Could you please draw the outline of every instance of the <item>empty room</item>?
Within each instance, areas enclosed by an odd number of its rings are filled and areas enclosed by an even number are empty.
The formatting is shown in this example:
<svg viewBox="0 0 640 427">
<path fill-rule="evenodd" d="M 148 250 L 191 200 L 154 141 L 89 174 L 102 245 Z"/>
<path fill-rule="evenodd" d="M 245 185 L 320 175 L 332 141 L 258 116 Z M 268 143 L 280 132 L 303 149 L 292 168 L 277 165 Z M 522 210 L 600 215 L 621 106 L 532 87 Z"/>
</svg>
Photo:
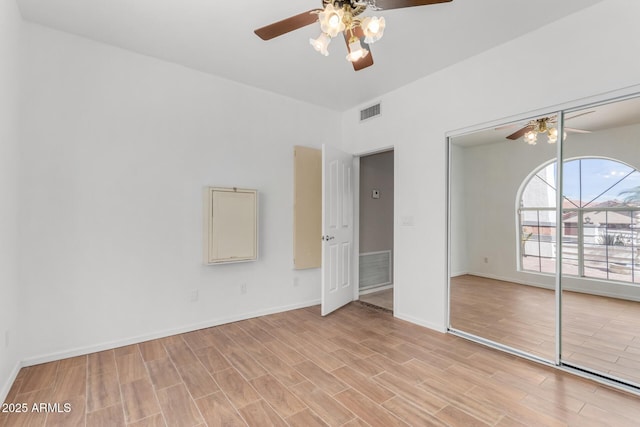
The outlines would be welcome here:
<svg viewBox="0 0 640 427">
<path fill-rule="evenodd" d="M 472 426 L 633 426 L 640 417 L 640 35 L 640 3 L 626 0 L 350 0 L 245 1 L 57 0 L 0 0 L 0 403 L 0 426 Z M 364 218 L 366 214 L 385 218 L 385 224 Z M 369 165 L 377 158 L 385 158 L 385 167 Z"/>
</svg>

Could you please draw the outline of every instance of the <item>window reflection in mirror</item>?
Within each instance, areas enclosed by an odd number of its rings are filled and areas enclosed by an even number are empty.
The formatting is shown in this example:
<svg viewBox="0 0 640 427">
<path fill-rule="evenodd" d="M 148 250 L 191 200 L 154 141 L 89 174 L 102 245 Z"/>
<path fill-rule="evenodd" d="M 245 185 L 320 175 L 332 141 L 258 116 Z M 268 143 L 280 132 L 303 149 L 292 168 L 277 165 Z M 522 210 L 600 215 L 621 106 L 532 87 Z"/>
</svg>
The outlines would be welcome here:
<svg viewBox="0 0 640 427">
<path fill-rule="evenodd" d="M 569 132 L 563 146 L 564 156 L 563 207 L 562 348 L 563 363 L 640 386 L 640 171 L 640 98 L 631 98 L 566 113 L 566 122 Z"/>
</svg>

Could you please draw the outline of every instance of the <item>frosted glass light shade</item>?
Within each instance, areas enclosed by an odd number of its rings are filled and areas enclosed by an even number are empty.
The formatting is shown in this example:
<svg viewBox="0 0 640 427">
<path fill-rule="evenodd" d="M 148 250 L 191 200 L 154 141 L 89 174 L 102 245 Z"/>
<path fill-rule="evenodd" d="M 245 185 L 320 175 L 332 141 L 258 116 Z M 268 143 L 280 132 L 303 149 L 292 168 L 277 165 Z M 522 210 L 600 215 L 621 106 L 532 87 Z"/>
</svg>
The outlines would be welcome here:
<svg viewBox="0 0 640 427">
<path fill-rule="evenodd" d="M 345 23 L 343 22 L 344 14 L 344 10 L 340 8 L 335 8 L 330 2 L 320 14 L 319 12 L 318 17 L 322 32 L 328 34 L 331 38 L 336 37 L 340 33 L 345 30 Z"/>
<path fill-rule="evenodd" d="M 351 62 L 355 62 L 364 57 L 370 52 L 362 47 L 359 40 L 355 39 L 354 41 L 349 43 L 349 53 L 346 57 L 347 60 Z"/>
<path fill-rule="evenodd" d="M 377 41 L 381 39 L 383 35 L 385 27 L 386 26 L 384 17 L 365 17 L 361 23 L 361 27 L 365 36 L 365 43 L 369 44 Z"/>
<path fill-rule="evenodd" d="M 309 39 L 310 43 L 316 51 L 320 53 L 324 56 L 328 56 L 329 52 L 328 51 L 328 46 L 332 40 L 327 33 L 322 33 L 315 39 Z"/>
<path fill-rule="evenodd" d="M 524 138 L 525 142 L 526 142 L 531 145 L 536 145 L 537 137 L 537 132 L 533 131 L 529 131 L 525 133 Z"/>
</svg>

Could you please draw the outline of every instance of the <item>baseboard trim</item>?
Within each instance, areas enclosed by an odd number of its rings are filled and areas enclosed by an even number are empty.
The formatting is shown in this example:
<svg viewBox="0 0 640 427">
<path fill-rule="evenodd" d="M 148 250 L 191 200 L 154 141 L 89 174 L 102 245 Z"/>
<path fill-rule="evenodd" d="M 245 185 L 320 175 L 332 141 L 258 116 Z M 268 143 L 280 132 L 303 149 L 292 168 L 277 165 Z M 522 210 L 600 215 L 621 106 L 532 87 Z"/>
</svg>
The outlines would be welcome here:
<svg viewBox="0 0 640 427">
<path fill-rule="evenodd" d="M 400 313 L 394 312 L 394 317 L 423 327 L 437 331 L 437 332 L 446 333 L 447 329 L 442 325 L 437 324 L 430 322 L 408 315 Z"/>
<path fill-rule="evenodd" d="M 569 285 L 564 285 L 562 290 L 605 297 L 617 299 L 623 299 L 640 302 L 640 298 L 633 295 L 619 293 L 609 292 L 603 290 L 591 289 L 583 289 Z M 548 285 L 537 283 L 530 281 L 526 281 L 514 278 L 504 277 L 490 274 L 469 272 L 470 275 L 502 281 L 551 290 L 555 290 L 555 285 Z"/>
<path fill-rule="evenodd" d="M 453 272 L 451 273 L 451 277 L 456 277 L 471 274 L 473 274 L 466 271 L 463 271 L 459 272 Z"/>
<path fill-rule="evenodd" d="M 22 362 L 17 362 L 14 367 L 11 373 L 4 384 L 0 390 L 0 403 L 5 402 L 5 401 L 16 378 L 19 372 L 22 367 Z M 10 403 L 12 402 L 7 402 Z"/>
<path fill-rule="evenodd" d="M 377 285 L 373 287 L 370 287 L 365 289 L 359 290 L 359 295 L 364 295 L 381 291 L 394 288 L 392 282 L 391 284 L 383 285 Z"/>
<path fill-rule="evenodd" d="M 183 333 L 191 332 L 197 330 L 262 316 L 272 314 L 308 307 L 320 304 L 320 299 L 284 306 L 274 307 L 247 313 L 241 315 L 215 319 L 153 333 L 136 336 L 85 347 L 80 347 L 66 351 L 56 352 L 25 359 L 19 364 L 18 369 L 25 367 L 92 353 L 130 345 Z M 15 379 L 14 377 L 9 384 L 12 384 Z"/>
<path fill-rule="evenodd" d="M 491 279 L 508 282 L 524 285 L 547 289 L 555 289 L 555 285 L 548 285 L 522 280 L 521 279 L 502 276 L 492 274 L 472 272 L 469 272 L 465 274 Z"/>
</svg>

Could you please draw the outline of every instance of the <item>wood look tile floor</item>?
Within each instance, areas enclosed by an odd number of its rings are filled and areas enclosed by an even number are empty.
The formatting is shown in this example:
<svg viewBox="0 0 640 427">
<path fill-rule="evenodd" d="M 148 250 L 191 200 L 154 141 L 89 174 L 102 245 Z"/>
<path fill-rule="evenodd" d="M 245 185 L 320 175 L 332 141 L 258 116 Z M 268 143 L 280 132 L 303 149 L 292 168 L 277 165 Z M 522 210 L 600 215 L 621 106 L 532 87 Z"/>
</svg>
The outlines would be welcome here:
<svg viewBox="0 0 640 427">
<path fill-rule="evenodd" d="M 637 426 L 640 418 L 640 399 L 636 396 L 609 388 L 546 366 L 540 365 L 446 334 L 442 334 L 393 318 L 390 314 L 358 304 L 351 304 L 326 317 L 320 316 L 318 307 L 290 311 L 21 369 L 6 403 L 70 403 L 71 412 L 32 412 L 0 415 L 0 426 L 189 426 L 436 426 Z"/>
<path fill-rule="evenodd" d="M 376 306 L 387 310 L 393 312 L 393 288 L 390 289 L 387 289 L 362 295 L 359 296 L 359 301 Z"/>
<path fill-rule="evenodd" d="M 555 291 L 469 275 L 451 278 L 451 323 L 455 328 L 551 360 L 555 359 Z M 565 291 L 563 295 L 562 314 L 563 360 L 568 363 L 622 379 L 640 385 L 640 302 Z"/>
</svg>

